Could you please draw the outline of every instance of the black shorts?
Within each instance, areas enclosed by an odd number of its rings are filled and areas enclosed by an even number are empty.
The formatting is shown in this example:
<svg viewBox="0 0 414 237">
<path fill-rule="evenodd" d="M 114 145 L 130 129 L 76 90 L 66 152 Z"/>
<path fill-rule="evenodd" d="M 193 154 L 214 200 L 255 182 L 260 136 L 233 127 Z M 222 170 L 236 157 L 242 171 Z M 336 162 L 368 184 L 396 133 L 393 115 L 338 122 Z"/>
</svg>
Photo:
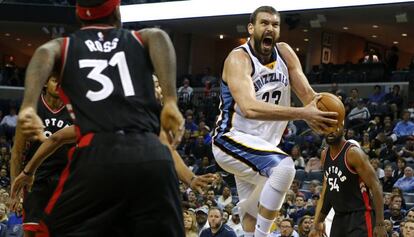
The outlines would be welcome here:
<svg viewBox="0 0 414 237">
<path fill-rule="evenodd" d="M 44 213 L 44 210 L 58 183 L 59 175 L 55 175 L 47 179 L 36 180 L 33 185 L 30 192 L 26 192 L 24 196 L 23 205 L 23 229 L 26 231 L 30 231 L 35 232 L 39 231 L 39 227 L 40 221 L 43 217 Z"/>
<path fill-rule="evenodd" d="M 179 198 L 178 180 L 171 155 L 167 147 L 161 144 L 156 134 L 146 133 L 140 134 L 97 134 L 84 136 L 78 144 L 78 148 L 70 149 L 69 164 L 62 173 L 56 190 L 49 202 L 45 210 L 46 215 L 44 225 L 50 235 L 62 237 L 71 236 L 86 236 L 90 237 L 113 236 L 144 236 L 148 237 L 159 236 L 182 237 L 184 233 L 182 211 Z"/>
<path fill-rule="evenodd" d="M 372 211 L 355 211 L 357 212 L 352 212 L 344 214 L 340 214 L 336 213 L 333 220 L 330 235 L 330 237 L 373 237 L 373 228 L 375 220 L 374 215 Z"/>
</svg>

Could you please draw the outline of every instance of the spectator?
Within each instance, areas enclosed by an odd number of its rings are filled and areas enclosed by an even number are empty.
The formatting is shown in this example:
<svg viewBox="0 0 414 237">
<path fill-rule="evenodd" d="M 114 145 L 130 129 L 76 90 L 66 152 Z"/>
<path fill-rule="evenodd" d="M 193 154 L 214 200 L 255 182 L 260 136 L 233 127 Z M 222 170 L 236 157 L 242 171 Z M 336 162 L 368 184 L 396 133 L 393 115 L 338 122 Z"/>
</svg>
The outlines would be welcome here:
<svg viewBox="0 0 414 237">
<path fill-rule="evenodd" d="M 395 180 L 393 179 L 392 172 L 392 166 L 390 165 L 386 165 L 384 169 L 384 177 L 380 178 L 380 181 L 382 185 L 383 191 L 384 192 L 392 192 L 392 187 L 394 186 Z"/>
<path fill-rule="evenodd" d="M 402 148 L 399 153 L 398 153 L 400 157 L 404 158 L 407 162 L 411 162 L 411 164 L 414 160 L 414 136 L 408 136 L 406 139 L 405 146 L 403 147 Z"/>
<path fill-rule="evenodd" d="M 384 96 L 384 103 L 388 105 L 389 105 L 390 110 L 395 118 L 397 118 L 398 113 L 403 107 L 403 99 L 401 95 L 400 94 L 400 86 L 398 85 L 394 85 L 392 91 Z"/>
<path fill-rule="evenodd" d="M 280 228 L 280 232 L 275 231 L 270 234 L 269 237 L 299 237 L 299 235 L 294 229 L 294 223 L 292 219 L 284 219 L 281 221 Z"/>
<path fill-rule="evenodd" d="M 5 204 L 2 201 L 0 204 L 0 223 L 6 226 L 8 222 L 7 208 Z M 1 233 L 2 231 L 2 230 L 0 231 Z"/>
<path fill-rule="evenodd" d="M 217 200 L 218 207 L 222 207 L 223 208 L 227 205 L 231 203 L 232 203 L 232 197 L 230 188 L 227 186 L 226 185 L 223 189 L 222 195 L 219 196 Z"/>
<path fill-rule="evenodd" d="M 389 220 L 384 220 L 384 223 L 386 231 L 388 236 L 391 237 L 393 232 L 393 226 L 391 221 Z"/>
<path fill-rule="evenodd" d="M 205 229 L 209 228 L 209 225 L 208 220 L 207 222 L 209 208 L 207 206 L 203 206 L 201 207 L 196 209 L 196 219 L 198 227 L 199 234 Z"/>
<path fill-rule="evenodd" d="M 308 161 L 305 168 L 305 172 L 309 173 L 312 172 L 320 172 L 322 169 L 321 163 L 319 158 L 317 157 L 311 157 Z"/>
<path fill-rule="evenodd" d="M 299 191 L 301 184 L 300 180 L 294 179 L 290 187 L 290 190 L 292 190 L 294 194 L 295 195 L 293 201 L 292 199 L 293 203 L 292 203 L 293 205 L 295 201 L 297 196 L 299 196 L 299 195 L 304 197 L 305 195 L 300 191 Z"/>
<path fill-rule="evenodd" d="M 191 99 L 193 95 L 193 91 L 194 91 L 192 87 L 190 86 L 190 82 L 188 78 L 185 78 L 183 81 L 183 86 L 179 87 L 178 92 L 179 101 L 184 104 L 187 104 L 191 102 Z"/>
<path fill-rule="evenodd" d="M 217 77 L 213 76 L 212 73 L 211 69 L 210 67 L 206 67 L 204 71 L 204 75 L 201 79 L 201 83 L 204 85 L 206 85 L 206 83 L 208 83 L 213 86 L 214 85 L 216 85 L 218 80 Z"/>
<path fill-rule="evenodd" d="M 306 202 L 305 201 L 305 197 L 301 195 L 297 195 L 295 201 L 295 203 L 294 208 L 289 210 L 289 216 L 293 219 L 294 223 L 297 223 L 305 214 L 306 210 L 305 206 Z"/>
<path fill-rule="evenodd" d="M 298 231 L 299 237 L 308 237 L 308 235 L 310 232 L 312 223 L 312 219 L 311 216 L 307 215 L 304 215 L 300 220 L 298 226 Z"/>
<path fill-rule="evenodd" d="M 361 145 L 361 149 L 363 149 L 365 153 L 367 153 L 368 154 L 370 150 L 371 141 L 370 140 L 370 136 L 368 132 L 364 132 L 363 135 L 362 140 L 360 144 Z"/>
<path fill-rule="evenodd" d="M 215 197 L 215 193 L 213 188 L 210 188 L 207 192 L 206 198 L 206 202 L 210 201 L 211 203 L 211 205 L 209 205 L 210 207 L 213 206 L 217 206 L 217 202 Z"/>
<path fill-rule="evenodd" d="M 401 222 L 404 220 L 404 214 L 401 210 L 401 208 L 399 208 L 397 204 L 392 204 L 390 207 L 389 212 L 390 210 L 388 218 L 386 216 L 385 218 L 390 220 L 392 222 L 393 226 L 393 230 L 397 230 L 398 232 L 400 223 Z"/>
<path fill-rule="evenodd" d="M 414 209 L 412 208 L 409 210 L 408 211 L 406 215 L 406 221 L 414 221 Z"/>
<path fill-rule="evenodd" d="M 363 61 L 363 63 L 369 64 L 374 63 L 380 63 L 379 58 L 375 50 L 375 49 L 370 48 L 372 49 L 370 49 L 365 51 L 365 55 Z"/>
<path fill-rule="evenodd" d="M 399 179 L 395 182 L 394 186 L 399 188 L 403 191 L 406 192 L 413 192 L 414 190 L 414 184 L 413 169 L 410 167 L 406 167 L 404 170 L 404 177 L 403 177 Z"/>
<path fill-rule="evenodd" d="M 3 118 L 0 123 L 0 135 L 6 135 L 10 140 L 14 135 L 15 130 L 17 123 L 17 119 L 16 108 L 12 107 L 10 109 L 10 113 Z"/>
<path fill-rule="evenodd" d="M 244 236 L 244 232 L 242 226 L 239 214 L 239 209 L 238 207 L 234 207 L 232 210 L 232 214 L 228 222 L 227 223 L 228 226 L 233 229 L 236 234 L 237 237 L 242 237 Z"/>
<path fill-rule="evenodd" d="M 357 102 L 359 99 L 359 92 L 357 88 L 353 88 L 352 90 L 351 88 L 351 92 L 350 96 L 345 99 L 344 105 L 349 109 L 348 112 L 353 109 L 353 108 L 357 106 Z"/>
<path fill-rule="evenodd" d="M 391 202 L 391 196 L 393 196 L 389 193 L 384 193 L 384 210 L 388 210 Z"/>
<path fill-rule="evenodd" d="M 404 197 L 403 192 L 400 188 L 394 186 L 391 193 L 393 197 L 395 195 L 400 197 L 398 198 L 390 198 L 392 199 L 391 201 L 392 203 L 396 203 L 400 205 L 402 210 L 403 210 L 404 214 L 405 214 L 407 208 L 406 205 Z"/>
<path fill-rule="evenodd" d="M 227 225 L 223 223 L 223 212 L 218 208 L 214 207 L 210 209 L 208 213 L 208 222 L 210 227 L 204 230 L 200 233 L 200 237 L 214 237 L 212 236 L 219 237 L 236 237 L 236 235 L 234 231 Z"/>
<path fill-rule="evenodd" d="M 198 229 L 195 215 L 193 212 L 189 211 L 184 211 L 183 214 L 184 221 L 185 235 L 186 233 L 185 237 L 198 237 Z"/>
<path fill-rule="evenodd" d="M 228 186 L 226 182 L 223 179 L 223 174 L 218 172 L 217 174 L 216 172 L 217 179 L 213 182 L 212 187 L 213 188 L 215 193 L 218 194 L 223 192 L 224 187 Z"/>
<path fill-rule="evenodd" d="M 406 161 L 402 158 L 398 157 L 400 158 L 397 158 L 397 168 L 393 173 L 393 177 L 395 181 L 403 177 L 404 175 L 404 173 L 406 165 Z"/>
<path fill-rule="evenodd" d="M 197 203 L 197 198 L 195 193 L 193 191 L 189 191 L 188 194 L 188 202 L 187 204 L 188 208 L 192 208 L 194 209 L 199 207 L 200 206 L 198 202 Z"/>
<path fill-rule="evenodd" d="M 384 170 L 378 166 L 380 162 L 378 158 L 373 158 L 369 160 L 371 161 L 370 162 L 375 171 L 377 175 L 378 179 L 380 179 L 384 177 Z"/>
<path fill-rule="evenodd" d="M 396 149 L 392 139 L 391 138 L 387 138 L 385 144 L 385 146 L 381 149 L 379 153 L 379 157 L 381 157 L 381 162 L 384 164 L 392 163 L 397 161 L 398 155 L 395 149 Z"/>
<path fill-rule="evenodd" d="M 394 133 L 391 137 L 393 138 L 393 141 L 398 141 L 403 142 L 409 136 L 414 135 L 414 123 L 410 121 L 410 113 L 408 110 L 404 110 L 402 116 L 402 121 L 400 121 L 398 122 L 393 130 L 393 134 Z"/>
<path fill-rule="evenodd" d="M 5 188 L 7 188 L 10 184 L 10 179 L 7 174 L 7 170 L 5 169 L 1 169 L 0 172 L 0 187 Z"/>
<path fill-rule="evenodd" d="M 213 158 L 211 146 L 208 145 L 204 143 L 204 139 L 203 136 L 198 136 L 191 150 L 191 152 L 196 158 L 197 159 L 201 159 L 205 157 L 206 157 L 209 159 L 209 165 L 211 165 L 210 163 L 210 159 L 212 159 Z"/>
<path fill-rule="evenodd" d="M 305 167 L 305 161 L 303 157 L 301 155 L 300 149 L 299 145 L 295 145 L 291 150 L 291 156 L 294 161 L 296 170 L 297 169 L 304 169 Z"/>
<path fill-rule="evenodd" d="M 198 130 L 198 127 L 194 121 L 193 116 L 194 115 L 188 115 L 186 116 L 185 125 L 185 129 L 191 131 L 191 133 L 193 133 Z"/>
<path fill-rule="evenodd" d="M 399 58 L 398 53 L 398 47 L 396 47 L 395 45 L 391 47 L 391 49 L 387 55 L 385 62 L 387 66 L 388 71 L 390 72 L 395 71 L 397 70 L 397 66 Z"/>
<path fill-rule="evenodd" d="M 406 237 L 413 237 L 414 235 L 414 221 L 413 221 L 409 220 L 411 221 L 406 221 L 404 225 L 404 227 L 402 231 L 403 235 L 401 236 Z"/>
<path fill-rule="evenodd" d="M 373 94 L 369 96 L 368 101 L 368 105 L 371 106 L 376 106 L 382 104 L 385 94 L 382 90 L 380 85 L 375 85 Z"/>
<path fill-rule="evenodd" d="M 366 108 L 365 103 L 363 99 L 358 99 L 357 104 L 357 106 L 353 108 L 350 112 L 347 117 L 348 121 L 348 126 L 346 127 L 352 128 L 359 131 L 358 133 L 359 133 L 368 126 L 367 125 L 367 124 L 371 116 L 369 111 L 367 107 Z"/>
</svg>

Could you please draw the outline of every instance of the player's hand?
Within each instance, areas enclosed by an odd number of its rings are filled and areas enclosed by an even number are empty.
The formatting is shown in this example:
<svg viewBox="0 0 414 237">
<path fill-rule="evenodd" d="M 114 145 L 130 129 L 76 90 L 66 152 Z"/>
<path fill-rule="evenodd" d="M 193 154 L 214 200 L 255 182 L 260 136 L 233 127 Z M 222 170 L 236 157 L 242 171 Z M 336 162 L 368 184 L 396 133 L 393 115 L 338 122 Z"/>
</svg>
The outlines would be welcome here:
<svg viewBox="0 0 414 237">
<path fill-rule="evenodd" d="M 197 176 L 196 176 L 193 178 L 190 184 L 191 189 L 195 190 L 199 193 L 204 195 L 203 188 L 204 190 L 207 186 L 212 184 L 217 178 L 218 177 L 214 174 L 209 174 L 211 173 L 203 175 Z"/>
<path fill-rule="evenodd" d="M 18 121 L 17 127 L 18 125 L 19 130 L 27 139 L 32 140 L 43 140 L 45 139 L 44 130 L 44 126 L 41 119 L 40 119 L 33 107 L 26 107 L 28 108 L 21 109 L 18 115 Z"/>
<path fill-rule="evenodd" d="M 374 235 L 372 236 L 377 237 L 386 237 L 388 236 L 384 225 L 380 226 L 375 226 L 374 229 Z"/>
<path fill-rule="evenodd" d="M 23 190 L 30 190 L 34 180 L 34 175 L 27 175 L 22 172 L 15 178 L 15 179 L 11 187 L 11 196 L 10 196 L 14 203 L 13 202 L 12 206 L 16 204 L 18 199 L 19 201 Z"/>
<path fill-rule="evenodd" d="M 336 119 L 339 113 L 335 112 L 328 112 L 322 111 L 317 108 L 317 102 L 321 99 L 321 95 L 317 95 L 313 100 L 313 101 L 304 107 L 305 112 L 304 116 L 304 120 L 306 121 L 310 128 L 319 134 L 323 134 L 328 128 L 332 126 L 336 126 L 338 122 Z"/>
<path fill-rule="evenodd" d="M 162 110 L 161 113 L 161 126 L 167 134 L 170 143 L 175 149 L 177 145 L 178 146 L 184 133 L 184 119 L 175 101 L 167 101 L 164 105 Z"/>
<path fill-rule="evenodd" d="M 311 237 L 326 237 L 325 229 L 325 225 L 322 221 L 322 223 L 315 223 L 315 225 L 310 232 L 308 236 Z"/>
</svg>

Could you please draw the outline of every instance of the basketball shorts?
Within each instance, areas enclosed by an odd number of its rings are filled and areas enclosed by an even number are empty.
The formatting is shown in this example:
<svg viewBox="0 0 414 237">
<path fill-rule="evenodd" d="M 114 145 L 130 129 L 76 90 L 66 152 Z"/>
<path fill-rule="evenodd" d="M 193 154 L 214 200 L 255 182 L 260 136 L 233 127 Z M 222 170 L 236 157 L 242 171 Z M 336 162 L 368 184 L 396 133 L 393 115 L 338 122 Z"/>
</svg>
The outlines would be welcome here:
<svg viewBox="0 0 414 237">
<path fill-rule="evenodd" d="M 77 147 L 70 150 L 68 164 L 61 176 L 57 187 L 45 210 L 45 220 L 41 227 L 46 229 L 50 236 L 85 236 L 92 237 L 113 236 L 144 236 L 148 237 L 163 236 L 180 237 L 184 236 L 183 219 L 181 205 L 179 198 L 178 179 L 174 168 L 174 164 L 169 149 L 161 144 L 157 136 L 151 133 L 99 134 L 88 134 L 81 138 Z"/>
<path fill-rule="evenodd" d="M 213 143 L 213 152 L 216 162 L 225 170 L 230 173 L 234 174 L 240 202 L 238 205 L 241 211 L 241 217 L 246 212 L 253 216 L 257 215 L 259 199 L 263 187 L 270 174 L 272 168 L 277 166 L 281 160 L 289 156 L 284 152 L 275 146 L 277 144 L 272 144 L 258 137 L 236 131 L 231 131 L 220 136 L 216 136 Z"/>
<path fill-rule="evenodd" d="M 330 233 L 330 237 L 373 237 L 373 228 L 375 219 L 372 211 L 355 211 L 357 212 L 352 212 L 344 214 L 335 213 L 332 224 Z"/>
<path fill-rule="evenodd" d="M 25 193 L 23 203 L 23 230 L 35 232 L 39 232 L 40 220 L 43 218 L 44 210 L 57 185 L 58 181 L 59 175 L 55 175 L 47 179 L 36 180 L 33 185 L 30 191 Z"/>
</svg>

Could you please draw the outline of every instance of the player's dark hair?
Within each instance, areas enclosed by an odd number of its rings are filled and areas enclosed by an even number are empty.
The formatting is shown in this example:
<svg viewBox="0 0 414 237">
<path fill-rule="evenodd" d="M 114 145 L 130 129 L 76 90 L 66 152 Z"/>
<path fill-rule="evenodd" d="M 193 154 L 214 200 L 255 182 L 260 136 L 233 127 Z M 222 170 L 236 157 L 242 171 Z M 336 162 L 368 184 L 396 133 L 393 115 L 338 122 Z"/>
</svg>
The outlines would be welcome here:
<svg viewBox="0 0 414 237">
<path fill-rule="evenodd" d="M 268 13 L 280 16 L 279 12 L 274 8 L 270 6 L 262 6 L 258 8 L 250 15 L 250 21 L 248 22 L 254 24 L 256 21 L 257 15 L 262 12 Z"/>
</svg>

